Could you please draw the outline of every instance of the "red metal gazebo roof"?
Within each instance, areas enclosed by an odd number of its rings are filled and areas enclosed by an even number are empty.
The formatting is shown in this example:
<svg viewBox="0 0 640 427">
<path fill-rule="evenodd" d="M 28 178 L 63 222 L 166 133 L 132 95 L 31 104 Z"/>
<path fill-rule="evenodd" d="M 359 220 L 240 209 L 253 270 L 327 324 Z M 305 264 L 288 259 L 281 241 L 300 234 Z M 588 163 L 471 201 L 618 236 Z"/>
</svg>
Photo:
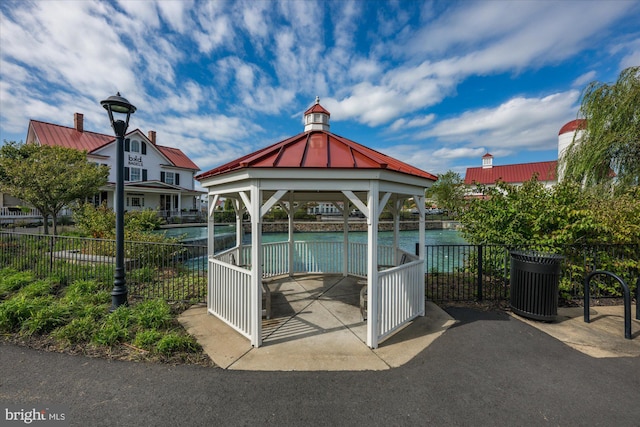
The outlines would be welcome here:
<svg viewBox="0 0 640 427">
<path fill-rule="evenodd" d="M 331 169 L 381 169 L 393 171 L 428 179 L 437 180 L 436 176 L 348 139 L 327 131 L 318 130 L 304 132 L 205 172 L 194 178 L 199 180 L 245 168 L 308 168 Z M 316 104 L 310 110 L 320 105 Z"/>
</svg>

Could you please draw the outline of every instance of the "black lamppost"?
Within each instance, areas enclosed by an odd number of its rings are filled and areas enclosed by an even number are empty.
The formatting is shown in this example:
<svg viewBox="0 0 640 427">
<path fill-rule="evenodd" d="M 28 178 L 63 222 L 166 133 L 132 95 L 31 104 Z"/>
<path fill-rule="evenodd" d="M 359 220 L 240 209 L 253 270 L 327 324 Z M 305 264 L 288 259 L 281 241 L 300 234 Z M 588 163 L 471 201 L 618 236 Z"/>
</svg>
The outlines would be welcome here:
<svg viewBox="0 0 640 427">
<path fill-rule="evenodd" d="M 124 259 L 124 137 L 128 126 L 130 115 L 136 111 L 136 107 L 131 104 L 124 98 L 118 92 L 116 96 L 111 96 L 105 100 L 101 101 L 101 105 L 107 110 L 111 124 L 116 136 L 116 184 L 114 206 L 116 217 L 116 266 L 114 276 L 114 286 L 111 293 L 112 297 L 112 305 L 110 310 L 114 311 L 121 305 L 128 303 L 127 297 L 128 291 L 126 285 Z M 114 113 L 122 114 L 118 116 L 126 119 L 114 119 Z"/>
</svg>

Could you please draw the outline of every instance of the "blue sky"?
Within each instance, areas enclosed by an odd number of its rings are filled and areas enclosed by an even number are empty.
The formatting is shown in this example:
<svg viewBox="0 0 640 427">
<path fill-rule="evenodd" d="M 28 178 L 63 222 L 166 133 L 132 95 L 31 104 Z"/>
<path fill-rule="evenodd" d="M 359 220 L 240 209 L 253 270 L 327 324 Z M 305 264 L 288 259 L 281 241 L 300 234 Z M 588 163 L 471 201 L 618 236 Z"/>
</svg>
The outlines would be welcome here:
<svg viewBox="0 0 640 427">
<path fill-rule="evenodd" d="M 156 130 L 159 144 L 181 148 L 203 171 L 303 131 L 302 114 L 320 95 L 321 104 L 331 112 L 331 131 L 436 174 L 452 169 L 462 174 L 468 166 L 480 166 L 483 153 L 492 152 L 495 165 L 557 159 L 557 134 L 562 124 L 576 118 L 581 91 L 590 80 L 613 82 L 623 68 L 640 64 L 640 1 L 353 1 L 113 1 L 0 1 L 0 140 L 25 140 L 29 118 L 73 127 L 73 113 L 82 112 L 87 130 L 112 134 L 100 101 L 118 91 L 139 109 L 131 118 L 130 129 Z"/>
</svg>

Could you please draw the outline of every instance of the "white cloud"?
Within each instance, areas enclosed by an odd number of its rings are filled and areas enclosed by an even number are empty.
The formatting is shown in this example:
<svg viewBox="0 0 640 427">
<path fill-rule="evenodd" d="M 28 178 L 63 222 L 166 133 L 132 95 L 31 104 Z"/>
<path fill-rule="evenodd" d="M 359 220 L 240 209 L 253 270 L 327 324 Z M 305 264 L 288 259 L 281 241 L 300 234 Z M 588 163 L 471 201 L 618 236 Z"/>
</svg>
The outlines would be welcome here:
<svg viewBox="0 0 640 427">
<path fill-rule="evenodd" d="M 123 9 L 128 15 L 139 21 L 143 22 L 147 28 L 152 28 L 157 29 L 160 25 L 160 20 L 157 11 L 156 2 L 152 1 L 140 1 L 118 0 L 118 7 Z"/>
<path fill-rule="evenodd" d="M 162 0 L 157 2 L 157 6 L 163 18 L 169 25 L 173 29 L 180 33 L 184 33 L 191 25 L 191 20 L 188 15 L 189 10 L 193 9 L 193 0 Z"/>
<path fill-rule="evenodd" d="M 524 149 L 537 150 L 551 149 L 557 146 L 557 135 L 560 128 L 567 121 L 575 117 L 579 95 L 579 91 L 573 90 L 566 92 L 558 93 L 541 98 L 528 98 L 520 97 L 511 99 L 495 108 L 484 108 L 466 112 L 457 117 L 441 121 L 429 130 L 416 135 L 417 139 L 428 138 L 436 138 L 440 140 L 453 142 L 457 144 L 465 144 L 469 147 L 486 147 L 490 151 L 496 149 L 503 149 L 511 151 Z"/>
<path fill-rule="evenodd" d="M 572 82 L 572 87 L 582 87 L 586 84 L 594 80 L 596 73 L 594 70 L 592 70 L 588 72 L 581 75 Z"/>
<path fill-rule="evenodd" d="M 211 54 L 213 50 L 231 43 L 235 36 L 235 32 L 230 21 L 230 17 L 224 12 L 224 3 L 215 1 L 205 1 L 207 2 L 198 3 L 196 8 L 193 11 L 198 25 L 189 29 L 189 33 L 197 45 L 200 52 L 206 54 Z"/>
<path fill-rule="evenodd" d="M 269 34 L 269 27 L 267 22 L 268 10 L 271 4 L 267 2 L 257 2 L 253 1 L 251 2 L 243 3 L 241 6 L 242 25 L 248 32 L 254 41 L 264 42 Z"/>
<path fill-rule="evenodd" d="M 612 50 L 614 54 L 615 53 L 622 52 L 626 52 L 620 62 L 620 70 L 626 69 L 626 68 L 640 65 L 640 38 L 636 38 L 631 41 L 614 46 Z"/>
<path fill-rule="evenodd" d="M 432 155 L 437 158 L 442 159 L 446 159 L 471 158 L 479 157 L 485 154 L 486 150 L 483 148 L 473 148 L 467 147 L 451 148 L 443 147 L 433 152 Z"/>
<path fill-rule="evenodd" d="M 435 118 L 435 114 L 430 114 L 425 116 L 414 118 L 409 120 L 402 118 L 395 121 L 389 128 L 394 131 L 402 130 L 410 128 L 422 127 L 427 125 L 432 122 Z"/>
</svg>

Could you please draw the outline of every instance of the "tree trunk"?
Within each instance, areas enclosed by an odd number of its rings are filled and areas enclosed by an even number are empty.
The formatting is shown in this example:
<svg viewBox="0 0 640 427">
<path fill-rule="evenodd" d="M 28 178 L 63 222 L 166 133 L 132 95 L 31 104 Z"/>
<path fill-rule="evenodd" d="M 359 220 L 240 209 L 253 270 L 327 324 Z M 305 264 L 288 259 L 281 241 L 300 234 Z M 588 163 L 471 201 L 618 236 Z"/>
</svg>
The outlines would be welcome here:
<svg viewBox="0 0 640 427">
<path fill-rule="evenodd" d="M 52 218 L 53 234 L 54 236 L 57 235 L 57 214 L 52 214 Z"/>
<path fill-rule="evenodd" d="M 49 234 L 48 219 L 48 214 L 44 214 L 43 212 L 44 226 L 44 234 L 47 235 Z"/>
</svg>

